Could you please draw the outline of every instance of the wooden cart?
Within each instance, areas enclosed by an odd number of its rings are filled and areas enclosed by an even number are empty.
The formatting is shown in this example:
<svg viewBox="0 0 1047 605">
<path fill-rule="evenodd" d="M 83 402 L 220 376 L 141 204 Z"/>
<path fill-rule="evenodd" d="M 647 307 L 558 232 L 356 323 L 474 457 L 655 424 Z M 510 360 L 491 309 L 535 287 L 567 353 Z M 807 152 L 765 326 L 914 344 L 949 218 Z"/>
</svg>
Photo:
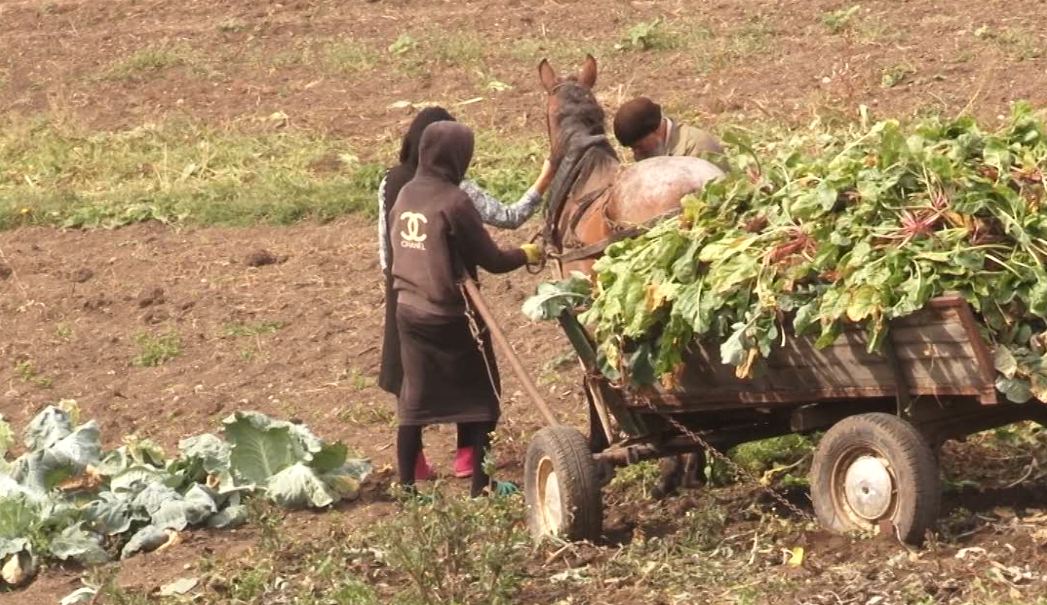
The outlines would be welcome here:
<svg viewBox="0 0 1047 605">
<path fill-rule="evenodd" d="M 944 440 L 1027 419 L 1047 424 L 1047 408 L 1038 403 L 1016 404 L 1002 402 L 994 387 L 993 359 L 968 304 L 957 296 L 935 298 L 924 310 L 892 323 L 880 354 L 867 353 L 865 334 L 857 328 L 845 331 L 832 346 L 818 350 L 810 338 L 790 338 L 757 368 L 753 379 L 736 379 L 733 367 L 720 362 L 718 347 L 695 347 L 687 356 L 677 390 L 633 392 L 615 388 L 596 371 L 591 337 L 570 313 L 559 319 L 586 369 L 593 422 L 597 435 L 586 438 L 577 429 L 553 423 L 537 432 L 528 449 L 525 467 L 525 490 L 530 528 L 535 535 L 556 534 L 567 539 L 592 539 L 600 535 L 602 523 L 601 481 L 597 469 L 700 450 L 696 436 L 721 451 L 745 442 L 793 433 L 825 432 L 814 454 L 810 478 L 811 497 L 817 518 L 826 528 L 837 531 L 872 529 L 889 520 L 902 540 L 919 541 L 938 518 L 940 498 L 938 448 Z"/>
</svg>

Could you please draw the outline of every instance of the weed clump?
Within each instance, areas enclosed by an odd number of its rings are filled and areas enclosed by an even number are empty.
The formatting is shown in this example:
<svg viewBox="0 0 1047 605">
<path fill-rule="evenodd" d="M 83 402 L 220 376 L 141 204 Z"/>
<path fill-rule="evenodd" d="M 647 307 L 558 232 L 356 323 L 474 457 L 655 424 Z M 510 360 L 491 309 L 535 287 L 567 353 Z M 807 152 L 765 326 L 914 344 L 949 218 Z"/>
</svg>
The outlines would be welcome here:
<svg viewBox="0 0 1047 605">
<path fill-rule="evenodd" d="M 139 349 L 139 353 L 131 362 L 138 367 L 157 367 L 178 356 L 181 352 L 181 339 L 177 332 L 171 331 L 160 334 L 151 334 L 143 332 L 137 334 L 134 339 Z"/>
<path fill-rule="evenodd" d="M 829 31 L 834 34 L 840 33 L 850 27 L 853 17 L 860 9 L 860 5 L 854 5 L 852 7 L 829 12 L 822 15 L 822 22 Z"/>
<path fill-rule="evenodd" d="M 321 65 L 328 71 L 332 73 L 345 74 L 359 73 L 369 71 L 375 67 L 377 59 L 376 53 L 369 48 L 357 42 L 350 40 L 345 40 L 328 43 L 321 52 Z"/>
<path fill-rule="evenodd" d="M 50 388 L 53 383 L 52 379 L 46 376 L 42 376 L 31 360 L 26 359 L 15 364 L 15 372 L 23 382 L 33 384 L 41 388 Z"/>
<path fill-rule="evenodd" d="M 638 23 L 628 28 L 619 43 L 615 45 L 616 49 L 622 51 L 635 51 L 664 50 L 674 48 L 679 44 L 678 36 L 674 32 L 670 32 L 661 18 L 656 18 L 650 21 Z"/>
<path fill-rule="evenodd" d="M 286 325 L 284 322 L 275 320 L 264 320 L 259 322 L 233 323 L 228 323 L 223 328 L 223 336 L 227 338 L 248 337 L 254 337 L 271 334 L 275 333 Z"/>
<path fill-rule="evenodd" d="M 373 535 L 374 545 L 384 553 L 384 562 L 391 571 L 407 577 L 406 595 L 410 601 L 428 604 L 443 603 L 511 603 L 522 579 L 521 573 L 531 547 L 529 536 L 523 528 L 524 511 L 519 497 L 497 497 L 473 499 L 446 496 L 437 489 L 429 498 L 405 497 L 402 502 L 403 509 L 397 516 L 376 528 Z"/>
</svg>

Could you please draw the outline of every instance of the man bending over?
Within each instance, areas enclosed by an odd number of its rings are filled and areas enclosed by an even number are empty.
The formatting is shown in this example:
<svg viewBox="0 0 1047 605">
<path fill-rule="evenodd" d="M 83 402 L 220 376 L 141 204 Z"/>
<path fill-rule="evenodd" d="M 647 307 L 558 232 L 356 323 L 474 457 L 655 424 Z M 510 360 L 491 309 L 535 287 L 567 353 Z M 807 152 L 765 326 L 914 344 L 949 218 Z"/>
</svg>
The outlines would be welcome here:
<svg viewBox="0 0 1047 605">
<path fill-rule="evenodd" d="M 723 148 L 719 140 L 709 132 L 684 124 L 678 123 L 663 115 L 660 105 L 645 97 L 637 97 L 623 104 L 616 113 L 613 126 L 615 136 L 622 145 L 631 149 L 637 161 L 658 156 L 687 156 L 705 159 L 726 170 L 727 166 L 723 156 Z"/>
</svg>

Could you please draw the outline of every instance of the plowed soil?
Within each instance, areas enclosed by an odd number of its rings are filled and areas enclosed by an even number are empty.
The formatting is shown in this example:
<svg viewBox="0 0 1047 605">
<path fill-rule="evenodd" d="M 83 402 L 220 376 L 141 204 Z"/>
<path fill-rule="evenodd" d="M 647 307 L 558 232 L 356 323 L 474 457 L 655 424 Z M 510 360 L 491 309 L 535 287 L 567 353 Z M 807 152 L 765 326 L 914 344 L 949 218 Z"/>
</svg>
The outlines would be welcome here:
<svg viewBox="0 0 1047 605">
<path fill-rule="evenodd" d="M 107 447 L 117 447 L 125 434 L 150 437 L 173 452 L 184 436 L 220 429 L 221 419 L 238 409 L 255 409 L 274 416 L 302 421 L 325 438 L 341 440 L 373 460 L 384 476 L 393 460 L 395 401 L 375 386 L 379 362 L 384 292 L 374 252 L 373 225 L 359 218 L 328 225 L 279 228 L 177 230 L 147 223 L 111 232 L 56 232 L 44 229 L 26 229 L 0 234 L 1 261 L 11 269 L 0 305 L 3 326 L 0 413 L 20 428 L 43 406 L 65 397 L 78 400 L 84 418 L 99 419 Z M 565 419 L 583 425 L 584 409 L 579 386 L 569 372 L 559 372 L 569 346 L 552 324 L 531 324 L 518 310 L 539 280 L 522 272 L 510 278 L 487 278 L 485 291 L 501 323 L 548 399 L 562 407 Z M 511 375 L 506 377 L 502 428 L 507 466 L 516 466 L 527 438 L 541 424 Z M 181 352 L 158 367 L 135 366 L 145 347 L 137 342 L 145 335 L 176 335 Z M 431 458 L 445 476 L 449 474 L 454 445 L 453 430 L 431 429 L 426 439 Z M 275 263 L 251 267 L 261 250 Z"/>
<path fill-rule="evenodd" d="M 183 116 L 217 125 L 249 125 L 281 111 L 293 126 L 343 135 L 366 157 L 375 140 L 394 139 L 413 111 L 405 103 L 441 102 L 480 129 L 545 132 L 535 65 L 546 56 L 562 71 L 574 70 L 588 51 L 600 59 L 599 97 L 612 109 L 633 94 L 651 94 L 672 110 L 709 122 L 756 117 L 803 124 L 816 115 L 853 115 L 860 103 L 885 116 L 903 116 L 922 111 L 970 112 L 993 119 L 1017 99 L 1046 102 L 1043 19 L 1047 9 L 1042 2 L 971 1 L 910 2 L 899 0 L 866 4 L 836 27 L 832 16 L 853 6 L 834 0 L 603 1 L 577 2 L 498 0 L 383 0 L 347 3 L 336 0 L 292 0 L 287 2 L 122 0 L 9 0 L 0 8 L 0 112 L 28 115 L 48 111 L 94 129 L 133 127 L 162 116 Z M 649 51 L 617 51 L 632 27 L 659 19 L 670 32 Z M 404 33 L 412 38 L 414 50 L 398 55 L 389 48 Z M 167 50 L 166 59 L 143 60 L 127 65 L 137 52 Z M 493 80 L 509 86 L 505 91 L 488 85 Z"/>
<path fill-rule="evenodd" d="M 394 463 L 394 399 L 375 387 L 383 312 L 382 288 L 372 248 L 372 224 L 353 217 L 328 225 L 276 228 L 179 230 L 148 224 L 110 231 L 79 232 L 26 229 L 0 234 L 0 261 L 11 269 L 0 306 L 5 328 L 0 357 L 11 362 L 0 368 L 0 412 L 19 428 L 41 407 L 60 398 L 76 398 L 85 418 L 98 418 L 109 448 L 129 433 L 151 438 L 173 451 L 181 437 L 219 429 L 222 418 L 240 408 L 303 421 L 325 438 L 344 440 L 380 469 L 361 501 L 341 505 L 333 513 L 290 515 L 282 531 L 304 541 L 338 530 L 350 530 L 397 511 L 385 493 Z M 948 444 L 942 459 L 949 477 L 977 480 L 985 489 L 954 490 L 946 501 L 943 532 L 970 535 L 930 550 L 910 551 L 886 540 L 857 542 L 816 532 L 792 538 L 810 553 L 803 592 L 759 601 L 831 603 L 829 593 L 851 594 L 854 602 L 912 591 L 912 582 L 944 586 L 943 601 L 953 592 L 966 595 L 974 578 L 1002 564 L 1003 582 L 1015 576 L 1017 595 L 1043 595 L 1047 582 L 1041 571 L 1047 560 L 1047 485 L 1031 451 L 1027 457 L 974 445 Z M 565 338 L 550 324 L 528 322 L 517 309 L 541 278 L 523 274 L 484 278 L 485 292 L 526 367 L 565 422 L 584 427 L 584 402 Z M 674 532 L 683 511 L 705 506 L 728 507 L 732 531 L 744 534 L 753 521 L 744 510 L 758 493 L 745 487 L 679 495 L 664 502 L 611 500 L 604 528 L 611 543 Z M 121 586 L 149 591 L 180 576 L 206 552 L 227 561 L 248 553 L 258 539 L 257 527 L 225 532 L 190 531 L 181 547 L 128 560 L 119 574 Z M 528 436 L 541 426 L 541 418 L 524 397 L 515 378 L 507 371 L 500 451 L 503 477 L 519 481 Z M 43 605 L 79 586 L 79 571 L 75 567 L 45 572 L 27 591 L 1 598 Z M 136 367 L 141 334 L 176 334 L 181 352 L 158 367 Z M 429 429 L 426 445 L 442 476 L 448 477 L 454 445 L 452 428 Z M 527 592 L 538 601 L 570 594 L 569 587 L 553 590 L 539 583 Z M 573 555 L 591 563 L 612 557 L 614 547 L 586 551 Z M 635 587 L 611 591 L 621 603 L 641 598 L 648 590 Z M 31 376 L 14 368 L 25 361 L 35 368 Z M 257 256 L 269 256 L 274 263 L 251 267 Z M 519 233 L 501 235 L 504 242 L 523 240 Z M 809 511 L 804 494 L 795 499 Z M 849 589 L 835 586 L 849 577 Z"/>
</svg>

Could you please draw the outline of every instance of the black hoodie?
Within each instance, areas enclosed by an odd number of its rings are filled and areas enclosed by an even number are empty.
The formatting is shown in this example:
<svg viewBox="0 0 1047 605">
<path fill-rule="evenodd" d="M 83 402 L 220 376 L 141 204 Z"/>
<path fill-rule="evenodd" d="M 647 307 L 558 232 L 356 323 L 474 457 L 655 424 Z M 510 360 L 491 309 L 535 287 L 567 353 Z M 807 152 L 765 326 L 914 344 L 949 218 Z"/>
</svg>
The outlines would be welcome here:
<svg viewBox="0 0 1047 605">
<path fill-rule="evenodd" d="M 443 121 L 432 124 L 426 128 L 421 138 L 418 170 L 414 179 L 403 187 L 390 213 L 389 229 L 393 251 L 392 273 L 399 304 L 406 304 L 431 314 L 449 316 L 463 314 L 465 305 L 457 282 L 467 274 L 475 279 L 478 265 L 491 273 L 504 273 L 523 266 L 527 258 L 521 249 L 501 250 L 486 231 L 478 212 L 468 197 L 459 187 L 472 158 L 474 142 L 472 131 L 459 123 Z"/>
<path fill-rule="evenodd" d="M 399 155 L 399 164 L 388 170 L 386 175 L 383 204 L 387 228 L 392 223 L 389 219 L 391 210 L 402 187 L 414 177 L 417 170 L 421 137 L 426 127 L 433 123 L 440 121 L 455 121 L 452 115 L 441 107 L 427 107 L 419 112 L 412 121 L 403 137 Z M 386 253 L 386 259 L 392 259 L 391 251 L 388 249 L 389 239 L 388 232 L 383 245 L 387 246 Z"/>
</svg>

